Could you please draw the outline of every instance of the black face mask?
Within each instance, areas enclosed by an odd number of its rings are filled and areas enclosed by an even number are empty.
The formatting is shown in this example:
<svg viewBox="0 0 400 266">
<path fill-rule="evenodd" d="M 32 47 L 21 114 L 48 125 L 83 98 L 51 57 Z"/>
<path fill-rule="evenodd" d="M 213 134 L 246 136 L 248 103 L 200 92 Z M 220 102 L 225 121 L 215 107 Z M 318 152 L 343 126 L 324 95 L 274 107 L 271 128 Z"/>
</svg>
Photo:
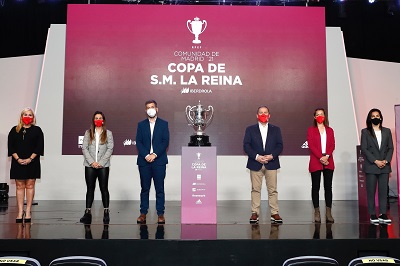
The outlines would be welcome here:
<svg viewBox="0 0 400 266">
<path fill-rule="evenodd" d="M 375 118 L 371 119 L 372 124 L 377 125 L 379 125 L 381 123 L 381 119 L 379 118 Z"/>
</svg>

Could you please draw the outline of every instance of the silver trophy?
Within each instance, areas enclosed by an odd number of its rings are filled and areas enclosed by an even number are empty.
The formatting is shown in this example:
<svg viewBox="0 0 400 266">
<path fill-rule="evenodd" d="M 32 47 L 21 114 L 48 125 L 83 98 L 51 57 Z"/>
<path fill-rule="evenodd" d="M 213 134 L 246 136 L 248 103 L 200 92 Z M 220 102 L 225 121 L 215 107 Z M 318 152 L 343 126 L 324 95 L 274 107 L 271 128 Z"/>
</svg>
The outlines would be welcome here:
<svg viewBox="0 0 400 266">
<path fill-rule="evenodd" d="M 209 136 L 205 135 L 204 132 L 211 122 L 213 117 L 214 111 L 213 107 L 210 105 L 205 109 L 199 100 L 198 105 L 192 106 L 188 105 L 185 110 L 186 116 L 190 126 L 192 126 L 196 132 L 190 138 L 189 146 L 211 146 L 211 143 L 209 141 Z"/>
</svg>

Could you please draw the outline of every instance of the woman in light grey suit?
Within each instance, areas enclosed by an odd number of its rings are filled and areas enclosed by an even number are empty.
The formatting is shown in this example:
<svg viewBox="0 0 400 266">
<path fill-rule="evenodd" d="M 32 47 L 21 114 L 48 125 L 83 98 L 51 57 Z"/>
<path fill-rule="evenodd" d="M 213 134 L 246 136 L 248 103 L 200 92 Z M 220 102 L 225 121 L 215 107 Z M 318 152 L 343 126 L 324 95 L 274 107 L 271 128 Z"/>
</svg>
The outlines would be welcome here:
<svg viewBox="0 0 400 266">
<path fill-rule="evenodd" d="M 86 209 L 84 215 L 79 221 L 86 224 L 90 224 L 92 220 L 91 208 L 94 198 L 94 194 L 96 183 L 96 179 L 98 179 L 102 197 L 104 212 L 103 223 L 108 224 L 110 220 L 109 213 L 109 197 L 108 184 L 110 160 L 113 150 L 114 144 L 112 132 L 106 129 L 106 119 L 104 114 L 100 111 L 96 111 L 93 116 L 90 129 L 88 129 L 85 133 L 83 141 L 82 150 L 84 158 L 85 174 L 85 178 L 87 187 L 86 200 Z"/>
<path fill-rule="evenodd" d="M 391 219 L 388 218 L 386 214 L 387 193 L 389 173 L 391 173 L 391 168 L 390 163 L 392 159 L 393 151 L 393 144 L 391 130 L 388 128 L 382 127 L 383 117 L 381 111 L 378 109 L 371 109 L 366 119 L 366 124 L 367 128 L 362 129 L 361 134 L 361 149 L 365 156 L 365 159 L 363 169 L 366 175 L 366 183 L 368 206 L 368 211 L 370 215 L 370 222 L 374 224 L 377 223 L 391 223 Z M 376 187 L 378 183 L 379 213 L 379 218 L 376 214 L 375 197 Z"/>
</svg>

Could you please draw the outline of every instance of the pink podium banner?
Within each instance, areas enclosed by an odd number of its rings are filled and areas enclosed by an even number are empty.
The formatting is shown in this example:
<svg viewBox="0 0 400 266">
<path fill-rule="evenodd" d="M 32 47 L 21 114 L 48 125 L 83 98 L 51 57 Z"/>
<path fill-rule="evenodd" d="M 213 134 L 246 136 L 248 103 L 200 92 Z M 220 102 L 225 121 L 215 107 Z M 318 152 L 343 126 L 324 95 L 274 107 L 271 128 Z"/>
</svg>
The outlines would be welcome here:
<svg viewBox="0 0 400 266">
<path fill-rule="evenodd" d="M 181 239 L 190 240 L 216 240 L 217 238 L 217 225 L 215 224 L 181 224 Z"/>
<path fill-rule="evenodd" d="M 217 182 L 216 178 L 217 172 L 217 160 L 216 147 L 182 147 L 181 176 L 181 224 L 217 224 L 217 212 L 216 208 L 217 200 Z"/>
</svg>

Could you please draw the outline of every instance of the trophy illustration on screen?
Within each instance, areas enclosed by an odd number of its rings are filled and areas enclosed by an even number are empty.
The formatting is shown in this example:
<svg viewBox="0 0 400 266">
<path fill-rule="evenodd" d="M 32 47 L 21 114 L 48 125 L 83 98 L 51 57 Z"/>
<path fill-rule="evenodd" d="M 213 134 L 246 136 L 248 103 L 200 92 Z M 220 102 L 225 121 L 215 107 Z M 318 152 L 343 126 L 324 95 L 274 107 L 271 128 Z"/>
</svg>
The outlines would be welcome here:
<svg viewBox="0 0 400 266">
<path fill-rule="evenodd" d="M 206 29 L 207 25 L 207 24 L 206 20 L 200 21 L 200 18 L 196 17 L 195 17 L 193 21 L 189 20 L 187 22 L 187 27 L 190 32 L 195 35 L 195 39 L 191 42 L 195 44 L 200 44 L 201 42 L 202 41 L 198 39 L 199 35 Z M 204 27 L 203 29 L 203 25 L 204 23 Z M 190 28 L 189 26 L 190 23 Z"/>
<path fill-rule="evenodd" d="M 185 110 L 186 116 L 190 126 L 192 126 L 196 132 L 190 137 L 190 141 L 187 146 L 211 146 L 211 143 L 209 141 L 209 136 L 204 134 L 204 130 L 208 127 L 211 122 L 214 113 L 214 109 L 211 105 L 206 108 L 204 108 L 200 101 L 197 105 L 193 106 L 188 105 Z"/>
</svg>

